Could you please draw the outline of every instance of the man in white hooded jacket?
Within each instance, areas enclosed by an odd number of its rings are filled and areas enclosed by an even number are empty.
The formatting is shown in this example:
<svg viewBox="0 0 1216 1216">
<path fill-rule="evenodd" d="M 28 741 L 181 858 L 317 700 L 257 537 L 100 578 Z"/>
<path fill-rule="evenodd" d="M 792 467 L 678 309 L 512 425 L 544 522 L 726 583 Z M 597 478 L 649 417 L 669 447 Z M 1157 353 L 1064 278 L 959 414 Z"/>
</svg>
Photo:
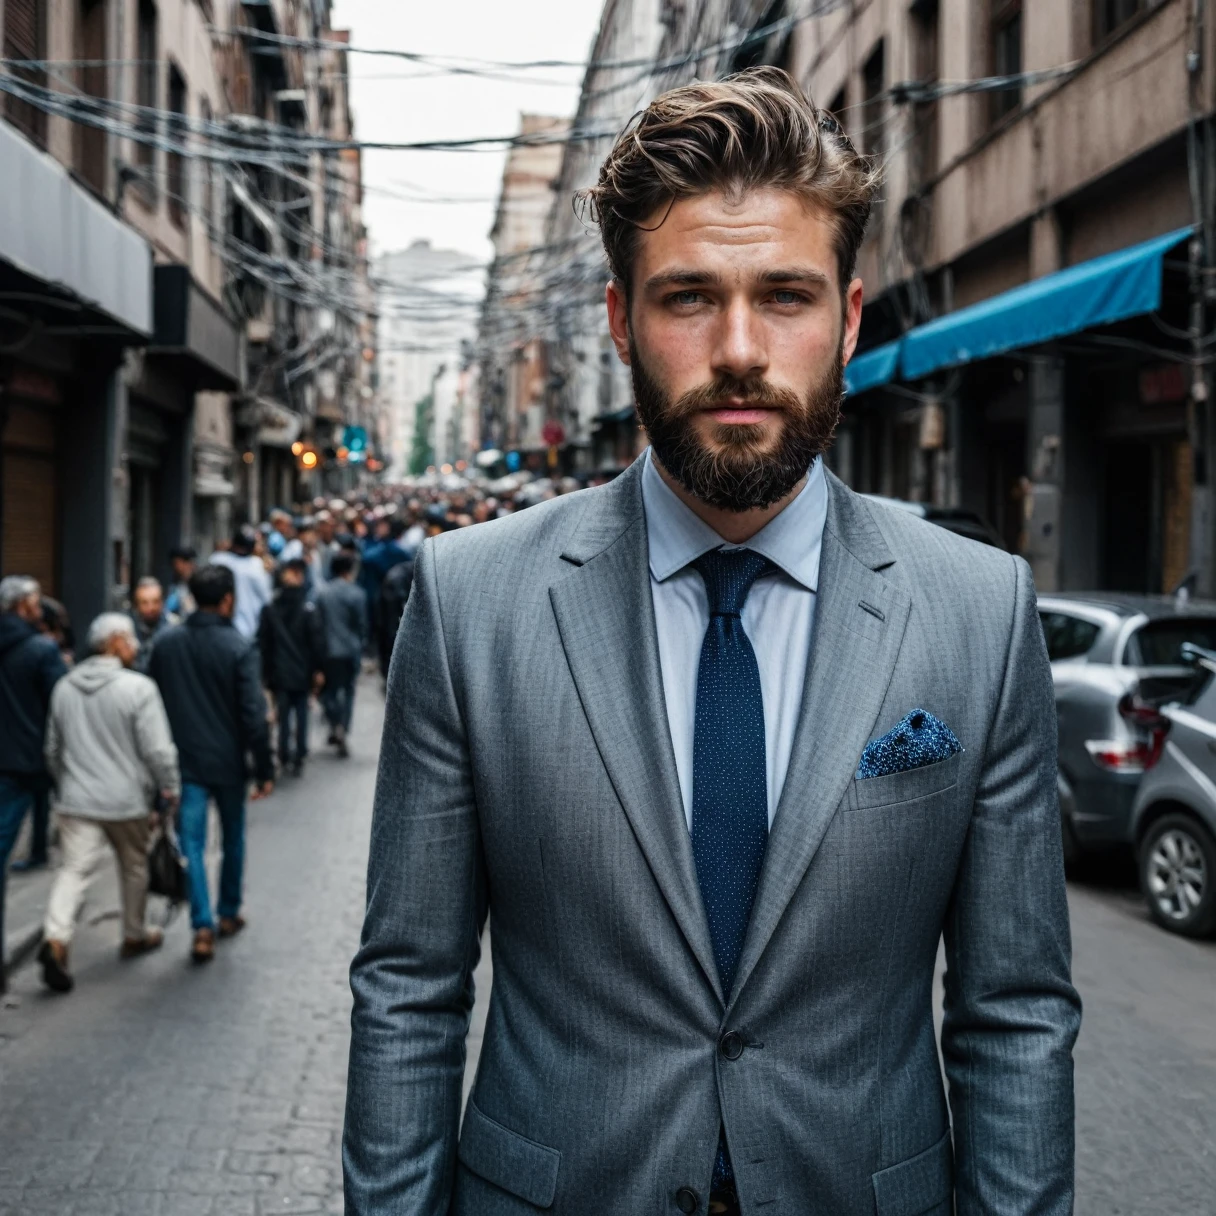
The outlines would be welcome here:
<svg viewBox="0 0 1216 1216">
<path fill-rule="evenodd" d="M 121 876 L 124 934 L 121 956 L 129 959 L 161 945 L 162 933 L 145 927 L 149 816 L 158 791 L 170 810 L 181 794 L 178 757 L 159 690 L 153 680 L 131 669 L 140 650 L 130 616 L 105 613 L 94 621 L 87 636 L 91 655 L 56 685 L 51 699 L 45 746 L 47 765 L 58 791 L 58 811 L 63 860 L 50 896 L 40 956 L 44 982 L 55 991 L 68 992 L 74 984 L 67 967 L 68 949 L 88 882 L 109 851 L 116 853 Z"/>
</svg>

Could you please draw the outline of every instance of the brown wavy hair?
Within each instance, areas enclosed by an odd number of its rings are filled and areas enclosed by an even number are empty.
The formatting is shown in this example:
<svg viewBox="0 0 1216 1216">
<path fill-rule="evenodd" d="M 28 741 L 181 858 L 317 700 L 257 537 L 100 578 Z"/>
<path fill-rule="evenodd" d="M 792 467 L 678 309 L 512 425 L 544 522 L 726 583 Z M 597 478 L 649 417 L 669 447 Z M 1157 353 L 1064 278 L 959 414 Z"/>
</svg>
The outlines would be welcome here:
<svg viewBox="0 0 1216 1216">
<path fill-rule="evenodd" d="M 788 73 L 773 67 L 752 68 L 717 81 L 691 83 L 666 92 L 632 117 L 601 167 L 597 184 L 575 196 L 587 215 L 598 224 L 611 272 L 628 295 L 632 265 L 640 233 L 659 227 L 676 201 L 720 189 L 735 199 L 753 189 L 768 187 L 791 191 L 833 218 L 841 291 L 850 283 L 878 184 L 878 169 L 858 153 L 834 116 L 818 109 Z"/>
</svg>

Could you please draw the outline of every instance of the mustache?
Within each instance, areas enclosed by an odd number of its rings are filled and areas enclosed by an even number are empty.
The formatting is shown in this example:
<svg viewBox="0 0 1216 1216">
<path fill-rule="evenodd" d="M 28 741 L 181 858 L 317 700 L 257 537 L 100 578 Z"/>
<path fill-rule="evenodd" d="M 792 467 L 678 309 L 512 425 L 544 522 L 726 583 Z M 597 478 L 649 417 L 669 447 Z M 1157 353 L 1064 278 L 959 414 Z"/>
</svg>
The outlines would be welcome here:
<svg viewBox="0 0 1216 1216">
<path fill-rule="evenodd" d="M 686 417 L 694 413 L 717 408 L 766 408 L 793 414 L 800 412 L 803 407 L 802 399 L 792 390 L 774 385 L 762 376 L 738 378 L 722 374 L 713 382 L 687 391 L 671 404 L 671 414 L 676 417 Z"/>
</svg>

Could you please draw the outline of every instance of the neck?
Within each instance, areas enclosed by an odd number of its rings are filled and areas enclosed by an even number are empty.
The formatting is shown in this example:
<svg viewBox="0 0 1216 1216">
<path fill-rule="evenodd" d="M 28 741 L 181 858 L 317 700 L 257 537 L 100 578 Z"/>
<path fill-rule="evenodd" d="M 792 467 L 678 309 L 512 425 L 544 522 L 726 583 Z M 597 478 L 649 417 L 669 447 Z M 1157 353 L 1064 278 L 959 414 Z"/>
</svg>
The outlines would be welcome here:
<svg viewBox="0 0 1216 1216">
<path fill-rule="evenodd" d="M 661 477 L 682 502 L 726 541 L 733 544 L 743 544 L 758 533 L 799 495 L 806 484 L 807 476 L 802 477 L 785 497 L 769 506 L 736 512 L 712 506 L 688 492 L 676 479 L 671 476 L 651 450 L 651 456 Z"/>
</svg>

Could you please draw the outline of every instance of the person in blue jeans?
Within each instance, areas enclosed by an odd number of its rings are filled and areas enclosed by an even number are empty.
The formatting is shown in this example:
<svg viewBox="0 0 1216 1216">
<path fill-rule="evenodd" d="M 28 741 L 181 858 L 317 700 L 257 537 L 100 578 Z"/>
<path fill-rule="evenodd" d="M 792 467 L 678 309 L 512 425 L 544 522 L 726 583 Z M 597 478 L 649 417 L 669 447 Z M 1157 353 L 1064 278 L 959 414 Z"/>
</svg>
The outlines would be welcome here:
<svg viewBox="0 0 1216 1216">
<path fill-rule="evenodd" d="M 191 956 L 198 963 L 212 959 L 216 936 L 227 938 L 241 931 L 245 842 L 245 803 L 249 780 L 246 756 L 253 756 L 254 800 L 269 796 L 274 787 L 270 737 L 257 648 L 231 624 L 236 585 L 229 567 L 209 564 L 198 569 L 189 582 L 198 609 L 183 624 L 171 628 L 158 639 L 148 671 L 160 689 L 179 754 L 182 782 L 178 835 L 189 867 L 193 937 Z M 217 802 L 223 845 L 217 920 L 213 913 L 205 865 L 209 800 Z"/>
<path fill-rule="evenodd" d="M 209 802 L 214 797 L 220 822 L 222 843 L 222 860 L 216 909 L 221 937 L 231 936 L 245 925 L 241 915 L 245 843 L 245 783 L 221 786 L 184 781 L 179 811 L 179 839 L 191 876 L 190 891 L 191 923 L 196 933 L 215 928 L 205 865 Z M 198 961 L 207 961 L 212 955 L 205 950 L 199 953 L 191 949 Z"/>
<path fill-rule="evenodd" d="M 36 794 L 47 778 L 43 753 L 47 712 L 53 686 L 67 671 L 57 643 L 39 630 L 42 617 L 41 587 L 34 578 L 13 574 L 0 580 L 0 992 L 4 987 L 3 959 L 5 883 L 9 857 L 27 812 L 33 807 Z"/>
</svg>

